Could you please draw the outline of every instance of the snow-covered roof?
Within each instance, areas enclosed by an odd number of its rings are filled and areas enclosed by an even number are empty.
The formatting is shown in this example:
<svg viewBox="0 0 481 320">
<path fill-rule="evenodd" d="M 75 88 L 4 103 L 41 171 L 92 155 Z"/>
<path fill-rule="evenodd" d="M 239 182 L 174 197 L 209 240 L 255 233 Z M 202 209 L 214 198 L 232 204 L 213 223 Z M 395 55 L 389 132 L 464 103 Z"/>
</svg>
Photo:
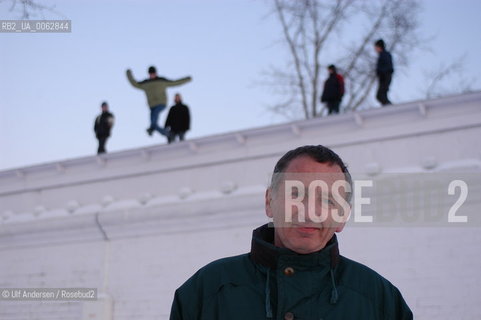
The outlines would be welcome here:
<svg viewBox="0 0 481 320">
<path fill-rule="evenodd" d="M 275 162 L 285 152 L 300 145 L 321 144 L 331 147 L 348 163 L 351 171 L 373 176 L 382 172 L 426 172 L 436 170 L 481 170 L 481 92 L 466 94 L 425 101 L 420 101 L 308 120 L 304 120 L 199 138 L 169 145 L 156 145 L 106 154 L 59 161 L 9 170 L 0 171 L 0 234 L 5 239 L 0 246 L 6 246 L 18 243 L 31 243 L 25 239 L 53 239 L 52 230 L 63 234 L 55 239 L 77 238 L 127 237 L 142 232 L 158 232 L 157 224 L 163 224 L 163 232 L 172 232 L 190 225 L 210 227 L 215 224 L 240 223 L 258 221 L 260 217 L 247 214 L 238 215 L 234 212 L 253 212 L 263 209 L 263 193 Z M 233 214 L 220 219 L 214 216 L 227 211 Z M 133 230 L 124 227 L 133 224 L 143 226 Z"/>
</svg>

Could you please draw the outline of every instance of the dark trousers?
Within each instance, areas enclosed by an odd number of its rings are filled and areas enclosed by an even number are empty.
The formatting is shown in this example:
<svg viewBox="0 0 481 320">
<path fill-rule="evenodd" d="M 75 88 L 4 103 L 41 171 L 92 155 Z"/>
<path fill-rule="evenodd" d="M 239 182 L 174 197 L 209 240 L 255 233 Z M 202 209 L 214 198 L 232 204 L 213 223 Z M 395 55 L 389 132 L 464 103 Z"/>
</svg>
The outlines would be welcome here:
<svg viewBox="0 0 481 320">
<path fill-rule="evenodd" d="M 186 131 L 180 132 L 175 132 L 171 131 L 169 135 L 168 142 L 169 144 L 175 141 L 176 137 L 179 137 L 179 140 L 182 141 L 184 140 Z"/>
<path fill-rule="evenodd" d="M 378 75 L 379 83 L 378 91 L 377 92 L 376 99 L 383 105 L 391 104 L 391 101 L 388 99 L 387 94 L 388 93 L 392 78 L 392 74 L 390 73 L 386 73 L 388 74 L 382 74 Z"/>
<path fill-rule="evenodd" d="M 330 114 L 339 113 L 340 101 L 329 101 L 328 103 L 327 101 L 328 110 L 328 114 Z"/>
<path fill-rule="evenodd" d="M 99 144 L 97 154 L 106 153 L 105 145 L 108 138 L 109 137 L 97 137 Z"/>
</svg>

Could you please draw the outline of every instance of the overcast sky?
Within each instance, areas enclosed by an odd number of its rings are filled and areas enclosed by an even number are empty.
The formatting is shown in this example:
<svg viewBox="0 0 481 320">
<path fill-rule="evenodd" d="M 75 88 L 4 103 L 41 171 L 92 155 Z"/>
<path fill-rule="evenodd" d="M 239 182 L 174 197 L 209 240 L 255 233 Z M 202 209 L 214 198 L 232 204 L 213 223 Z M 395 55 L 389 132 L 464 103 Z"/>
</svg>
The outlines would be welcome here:
<svg viewBox="0 0 481 320">
<path fill-rule="evenodd" d="M 0 170 L 95 154 L 97 143 L 92 130 L 94 118 L 100 111 L 100 102 L 107 100 L 116 119 L 113 135 L 106 145 L 109 152 L 166 142 L 162 136 L 147 137 L 145 130 L 148 126 L 148 109 L 143 92 L 130 86 L 125 76 L 125 69 L 131 68 L 136 78 L 142 81 L 147 75 L 146 70 L 149 65 L 156 65 L 160 75 L 173 79 L 191 75 L 193 82 L 168 90 L 169 105 L 177 91 L 181 93 L 193 116 L 192 130 L 188 133 L 187 138 L 197 137 L 267 125 L 287 120 L 267 112 L 266 106 L 276 100 L 268 89 L 257 85 L 261 73 L 270 65 L 282 66 L 286 61 L 284 47 L 277 41 L 281 36 L 278 24 L 273 18 L 265 18 L 268 11 L 268 0 L 178 0 L 174 1 L 136 0 L 77 1 L 45 0 L 45 4 L 55 4 L 57 10 L 72 21 L 72 32 L 64 34 L 22 34 L 0 33 Z M 420 98 L 425 80 L 423 73 L 441 64 L 450 62 L 465 54 L 466 79 L 474 79 L 472 87 L 481 90 L 481 41 L 479 41 L 481 1 L 471 0 L 425 0 L 420 18 L 423 35 L 435 37 L 430 44 L 432 51 L 418 51 L 413 55 L 409 68 L 396 73 L 390 92 L 393 102 L 404 102 Z M 11 1 L 0 2 L 0 19 L 15 19 L 19 14 L 9 11 Z M 46 18 L 62 18 L 46 12 Z M 163 123 L 166 115 L 164 111 L 159 122 Z"/>
</svg>

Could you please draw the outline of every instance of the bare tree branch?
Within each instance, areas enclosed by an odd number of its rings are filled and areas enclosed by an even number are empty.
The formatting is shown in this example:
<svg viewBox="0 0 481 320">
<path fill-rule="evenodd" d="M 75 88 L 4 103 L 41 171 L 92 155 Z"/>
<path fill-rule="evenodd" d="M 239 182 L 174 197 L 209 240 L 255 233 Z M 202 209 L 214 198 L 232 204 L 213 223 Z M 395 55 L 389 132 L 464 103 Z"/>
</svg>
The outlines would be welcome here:
<svg viewBox="0 0 481 320">
<path fill-rule="evenodd" d="M 435 98 L 456 93 L 465 93 L 473 91 L 471 86 L 475 81 L 475 79 L 467 79 L 465 70 L 466 54 L 465 54 L 449 64 L 442 64 L 432 70 L 423 72 L 425 77 L 427 85 L 423 92 L 426 99 Z"/>
<path fill-rule="evenodd" d="M 49 12 L 61 17 L 65 17 L 63 14 L 55 10 L 55 5 L 47 5 L 43 4 L 39 1 L 35 0 L 0 0 L 0 3 L 6 2 L 10 1 L 11 5 L 9 11 L 11 12 L 18 11 L 20 14 L 19 18 L 23 20 L 27 20 L 31 18 L 39 15 L 44 19 L 44 12 Z"/>
<path fill-rule="evenodd" d="M 289 32 L 289 28 L 284 15 L 284 8 L 280 0 L 275 0 L 275 4 L 279 18 L 280 22 L 281 22 L 285 38 L 287 42 L 294 60 L 295 67 L 297 72 L 298 81 L 297 85 L 300 89 L 302 105 L 304 113 L 306 118 L 308 118 L 308 111 L 307 98 L 305 92 L 304 76 L 301 71 L 301 62 L 294 41 L 291 36 Z"/>
<path fill-rule="evenodd" d="M 295 1 L 283 0 L 274 0 L 274 10 L 281 25 L 285 42 L 287 45 L 292 61 L 292 72 L 297 79 L 296 85 L 298 89 L 299 99 L 290 100 L 293 106 L 301 106 L 305 118 L 318 117 L 322 108 L 318 107 L 320 95 L 319 91 L 320 83 L 320 73 L 322 68 L 321 55 L 323 47 L 337 26 L 342 23 L 347 12 L 347 8 L 351 6 L 354 0 L 337 0 L 329 2 L 324 2 L 317 0 L 299 0 Z"/>
<path fill-rule="evenodd" d="M 374 39 L 383 38 L 389 45 L 389 49 L 395 58 L 396 67 L 406 65 L 412 48 L 419 44 L 417 16 L 419 11 L 418 0 L 372 0 L 368 1 L 358 0 L 272 0 L 274 4 L 273 8 L 282 28 L 283 35 L 291 60 L 285 73 L 291 73 L 295 80 L 297 98 L 289 95 L 289 102 L 292 109 L 302 112 L 304 118 L 321 117 L 323 107 L 319 108 L 322 87 L 321 78 L 323 70 L 328 64 L 335 63 L 346 79 L 346 93 L 344 110 L 354 110 L 362 106 L 373 89 L 376 80 L 375 69 L 376 58 L 373 47 Z M 343 48 L 343 39 L 336 36 L 336 32 L 346 32 L 349 31 L 349 46 Z M 369 25 L 364 31 L 353 33 L 351 30 L 353 20 L 358 26 Z"/>
</svg>

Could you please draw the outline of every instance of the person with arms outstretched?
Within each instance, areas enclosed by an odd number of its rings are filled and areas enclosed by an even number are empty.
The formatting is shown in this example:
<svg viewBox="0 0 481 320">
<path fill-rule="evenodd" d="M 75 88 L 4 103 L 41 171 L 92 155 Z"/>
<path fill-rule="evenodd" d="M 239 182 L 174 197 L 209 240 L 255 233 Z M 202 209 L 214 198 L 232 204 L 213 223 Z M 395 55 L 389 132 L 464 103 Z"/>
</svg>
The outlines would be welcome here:
<svg viewBox="0 0 481 320">
<path fill-rule="evenodd" d="M 152 137 L 153 132 L 157 131 L 168 138 L 169 134 L 168 130 L 163 128 L 158 125 L 158 120 L 160 113 L 166 108 L 167 98 L 166 91 L 167 87 L 176 86 L 186 83 L 192 80 L 191 76 L 175 80 L 170 80 L 158 76 L 155 66 L 148 67 L 149 78 L 139 82 L 134 79 L 130 69 L 126 70 L 127 77 L 132 86 L 133 86 L 144 91 L 147 97 L 147 102 L 150 108 L 150 125 L 146 132 Z"/>
</svg>

